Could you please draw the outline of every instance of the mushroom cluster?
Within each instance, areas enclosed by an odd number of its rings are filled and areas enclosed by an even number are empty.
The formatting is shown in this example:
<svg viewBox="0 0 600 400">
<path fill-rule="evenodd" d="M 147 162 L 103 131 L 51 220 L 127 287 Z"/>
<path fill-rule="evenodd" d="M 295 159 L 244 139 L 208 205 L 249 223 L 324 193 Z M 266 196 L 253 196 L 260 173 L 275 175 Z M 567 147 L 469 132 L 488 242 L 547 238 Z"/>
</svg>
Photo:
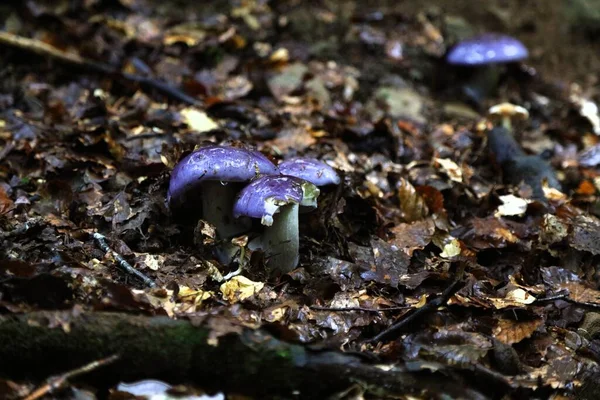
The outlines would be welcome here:
<svg viewBox="0 0 600 400">
<path fill-rule="evenodd" d="M 171 176 L 167 198 L 170 208 L 176 209 L 201 196 L 202 218 L 215 226 L 218 238 L 227 240 L 251 230 L 251 218 L 258 218 L 265 227 L 263 234 L 251 242 L 251 248 L 264 250 L 267 257 L 267 265 L 272 272 L 286 273 L 297 267 L 299 256 L 299 213 L 315 209 L 320 191 L 317 186 L 334 185 L 340 184 L 340 178 L 332 167 L 316 159 L 296 158 L 285 161 L 276 166 L 260 152 L 235 147 L 211 145 L 198 149 L 181 160 L 175 167 Z M 232 253 L 221 248 L 217 255 L 220 261 L 226 263 L 231 261 Z M 246 185 L 243 189 L 239 183 Z"/>
</svg>

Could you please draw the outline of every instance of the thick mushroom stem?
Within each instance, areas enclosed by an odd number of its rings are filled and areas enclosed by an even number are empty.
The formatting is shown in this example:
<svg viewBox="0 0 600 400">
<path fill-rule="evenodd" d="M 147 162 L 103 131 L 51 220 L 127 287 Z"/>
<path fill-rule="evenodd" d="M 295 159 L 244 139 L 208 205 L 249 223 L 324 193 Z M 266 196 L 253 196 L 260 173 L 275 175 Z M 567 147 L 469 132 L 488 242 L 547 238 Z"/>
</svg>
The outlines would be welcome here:
<svg viewBox="0 0 600 400">
<path fill-rule="evenodd" d="M 223 239 L 229 239 L 248 231 L 250 228 L 250 221 L 246 218 L 234 218 L 232 213 L 233 205 L 235 200 L 237 185 L 234 183 L 223 183 L 217 180 L 212 181 L 206 181 L 201 184 L 202 196 L 202 211 L 203 219 L 215 226 L 218 238 Z"/>
<path fill-rule="evenodd" d="M 516 157 L 525 156 L 526 154 L 514 137 L 510 130 L 503 126 L 497 126 L 488 131 L 488 147 L 491 153 L 493 153 L 497 163 L 502 164 L 508 161 L 512 160 Z"/>
<path fill-rule="evenodd" d="M 485 99 L 497 91 L 503 66 L 497 65 L 488 65 L 486 66 L 481 66 L 476 68 L 472 68 L 471 75 L 462 87 L 463 94 L 476 105 L 480 107 Z"/>
<path fill-rule="evenodd" d="M 267 256 L 267 264 L 272 271 L 279 271 L 283 274 L 287 273 L 294 269 L 297 265 L 299 260 L 299 205 L 295 203 L 280 206 L 278 213 L 273 216 L 273 221 L 271 226 L 267 226 L 262 236 L 261 244 Z"/>
</svg>

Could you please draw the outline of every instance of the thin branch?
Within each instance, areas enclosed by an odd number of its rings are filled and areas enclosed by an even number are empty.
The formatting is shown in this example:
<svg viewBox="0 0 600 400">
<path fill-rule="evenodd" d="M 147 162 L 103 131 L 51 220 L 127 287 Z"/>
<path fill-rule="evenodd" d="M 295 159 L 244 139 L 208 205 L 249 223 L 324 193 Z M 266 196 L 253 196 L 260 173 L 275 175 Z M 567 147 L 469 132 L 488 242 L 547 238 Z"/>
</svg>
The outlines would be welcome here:
<svg viewBox="0 0 600 400">
<path fill-rule="evenodd" d="M 412 308 L 411 306 L 389 307 L 376 309 L 378 308 L 354 307 L 338 307 L 340 308 L 332 307 L 310 306 L 311 309 L 319 311 L 328 311 L 343 312 L 358 311 L 362 311 L 376 313 L 384 312 L 386 311 L 403 310 Z"/>
<path fill-rule="evenodd" d="M 566 292 L 562 292 L 554 295 L 536 299 L 535 302 L 548 302 L 552 301 L 561 300 L 569 301 L 568 297 L 570 293 Z"/>
<path fill-rule="evenodd" d="M 422 307 L 417 309 L 401 320 L 367 341 L 367 343 L 375 343 L 396 337 L 400 332 L 410 324 L 428 313 L 447 303 L 450 298 L 457 290 L 458 283 L 462 280 L 457 279 L 448 287 L 447 287 L 441 295 L 429 301 Z"/>
<path fill-rule="evenodd" d="M 46 43 L 7 32 L 0 32 L 0 43 L 9 46 L 17 48 L 21 50 L 33 53 L 71 65 L 102 74 L 116 76 L 125 80 L 137 83 L 144 89 L 153 89 L 170 98 L 189 104 L 199 106 L 203 103 L 195 98 L 186 94 L 181 90 L 166 82 L 153 78 L 122 72 L 110 65 L 87 59 L 75 53 L 68 53 Z"/>
<path fill-rule="evenodd" d="M 117 262 L 118 266 L 127 273 L 135 276 L 142 280 L 147 286 L 152 288 L 156 287 L 156 283 L 151 279 L 137 270 L 130 264 L 119 254 L 110 248 L 106 241 L 105 236 L 99 233 L 94 233 L 93 236 L 97 243 L 100 248 L 107 253 L 112 253 Z"/>
<path fill-rule="evenodd" d="M 68 383 L 68 379 L 74 377 L 87 373 L 106 365 L 112 363 L 120 357 L 117 354 L 98 360 L 92 362 L 84 366 L 57 376 L 48 378 L 44 385 L 36 389 L 22 400 L 36 400 L 63 387 Z"/>
</svg>

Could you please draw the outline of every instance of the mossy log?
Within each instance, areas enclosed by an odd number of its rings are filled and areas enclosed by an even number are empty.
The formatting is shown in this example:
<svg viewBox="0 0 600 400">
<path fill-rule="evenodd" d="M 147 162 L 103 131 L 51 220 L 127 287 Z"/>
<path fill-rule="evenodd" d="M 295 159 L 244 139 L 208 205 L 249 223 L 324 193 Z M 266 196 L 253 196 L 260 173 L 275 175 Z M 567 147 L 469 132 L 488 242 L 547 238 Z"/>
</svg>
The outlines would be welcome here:
<svg viewBox="0 0 600 400">
<path fill-rule="evenodd" d="M 306 346 L 284 342 L 263 331 L 246 328 L 223 316 L 209 316 L 196 320 L 175 320 L 165 317 L 150 317 L 108 312 L 82 313 L 71 310 L 0 316 L 0 375 L 10 379 L 41 379 L 79 367 L 92 361 L 116 354 L 121 355 L 118 361 L 82 377 L 88 382 L 105 385 L 123 381 L 154 378 L 174 383 L 193 383 L 210 390 L 244 393 L 267 398 L 279 395 L 288 398 L 322 398 L 356 384 L 380 393 L 410 393 L 435 398 L 435 394 L 446 393 L 462 398 L 478 398 L 478 394 L 470 390 L 454 377 L 425 372 L 410 372 L 400 367 L 381 368 L 360 357 L 336 351 L 315 351 Z"/>
</svg>

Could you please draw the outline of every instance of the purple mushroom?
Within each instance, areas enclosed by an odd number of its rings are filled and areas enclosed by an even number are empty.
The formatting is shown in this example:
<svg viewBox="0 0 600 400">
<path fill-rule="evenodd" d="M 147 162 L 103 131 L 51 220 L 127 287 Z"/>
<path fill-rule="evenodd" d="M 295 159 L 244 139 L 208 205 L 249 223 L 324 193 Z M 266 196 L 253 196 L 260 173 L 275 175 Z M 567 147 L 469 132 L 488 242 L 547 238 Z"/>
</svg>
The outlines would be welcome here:
<svg viewBox="0 0 600 400">
<path fill-rule="evenodd" d="M 446 59 L 448 64 L 463 67 L 471 67 L 468 71 L 469 81 L 462 88 L 463 92 L 470 99 L 479 104 L 484 97 L 494 91 L 498 84 L 500 72 L 497 65 L 518 62 L 528 57 L 528 50 L 520 41 L 512 37 L 500 34 L 487 33 L 458 42 L 448 53 Z"/>
<path fill-rule="evenodd" d="M 242 220 L 234 219 L 232 213 L 233 205 L 238 187 L 236 183 L 249 181 L 262 174 L 279 174 L 278 168 L 260 152 L 234 147 L 210 145 L 199 149 L 186 156 L 177 164 L 172 172 L 167 197 L 170 207 L 176 209 L 195 200 L 200 196 L 202 205 L 202 218 L 215 226 L 219 237 L 224 239 L 233 237 L 248 229 L 249 225 Z"/>
<path fill-rule="evenodd" d="M 323 162 L 312 158 L 294 158 L 281 162 L 278 167 L 282 175 L 294 176 L 308 181 L 317 186 L 336 185 L 340 184 L 340 178 L 336 171 L 331 167 Z"/>
<path fill-rule="evenodd" d="M 447 59 L 448 63 L 453 65 L 476 66 L 520 61 L 528 57 L 528 50 L 520 41 L 512 37 L 506 35 L 487 33 L 464 40 L 455 45 L 447 55 Z"/>
<path fill-rule="evenodd" d="M 260 218 L 262 225 L 266 226 L 265 230 L 258 243 L 253 244 L 255 248 L 262 248 L 268 256 L 267 264 L 272 271 L 289 272 L 297 266 L 299 258 L 299 236 L 298 215 L 300 206 L 316 208 L 316 199 L 319 194 L 319 189 L 311 183 L 297 177 L 281 175 L 262 176 L 253 181 L 240 192 L 233 208 L 233 216 L 238 217 L 246 216 L 253 218 Z"/>
</svg>

